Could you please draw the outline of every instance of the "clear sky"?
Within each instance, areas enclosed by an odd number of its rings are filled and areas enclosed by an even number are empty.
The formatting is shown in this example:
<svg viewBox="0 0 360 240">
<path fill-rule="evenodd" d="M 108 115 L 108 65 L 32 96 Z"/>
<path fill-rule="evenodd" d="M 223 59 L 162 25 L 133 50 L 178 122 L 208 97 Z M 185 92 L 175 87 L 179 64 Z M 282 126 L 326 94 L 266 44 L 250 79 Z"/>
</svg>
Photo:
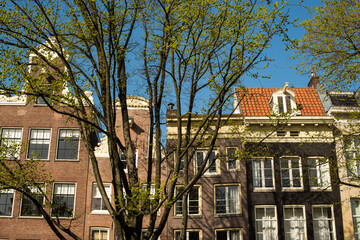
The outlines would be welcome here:
<svg viewBox="0 0 360 240">
<path fill-rule="evenodd" d="M 293 54 L 291 50 L 285 51 L 283 43 L 280 38 L 276 38 L 271 47 L 266 51 L 268 57 L 275 60 L 269 64 L 269 66 L 265 69 L 259 69 L 259 73 L 266 75 L 271 75 L 270 79 L 265 79 L 261 78 L 257 79 L 244 79 L 243 83 L 245 87 L 253 88 L 254 87 L 262 87 L 266 88 L 273 87 L 282 87 L 285 82 L 289 82 L 289 85 L 293 85 L 296 87 L 307 87 L 310 78 L 310 74 L 304 75 L 299 74 L 293 67 L 302 60 L 298 59 L 289 59 Z M 292 19 L 299 18 L 298 23 L 306 19 L 310 18 L 308 11 L 303 7 L 297 4 L 298 0 L 288 0 L 288 7 L 291 20 Z M 289 26 L 288 35 L 292 38 L 299 38 L 303 35 L 304 31 L 301 27 L 293 27 Z M 320 0 L 303 0 L 305 1 L 301 4 L 310 7 L 323 5 Z"/>
</svg>

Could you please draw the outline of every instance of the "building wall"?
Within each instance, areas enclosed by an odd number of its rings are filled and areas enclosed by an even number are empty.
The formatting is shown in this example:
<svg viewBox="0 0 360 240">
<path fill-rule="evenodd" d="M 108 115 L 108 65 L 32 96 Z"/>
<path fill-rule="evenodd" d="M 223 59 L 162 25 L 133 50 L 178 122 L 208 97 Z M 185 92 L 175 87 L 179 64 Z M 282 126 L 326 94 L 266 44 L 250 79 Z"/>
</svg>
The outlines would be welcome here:
<svg viewBox="0 0 360 240">
<path fill-rule="evenodd" d="M 70 220 L 62 220 L 65 226 L 70 226 L 73 231 L 83 238 L 85 214 L 86 214 L 85 206 L 87 190 L 88 158 L 85 147 L 82 141 L 80 140 L 79 156 L 77 160 L 71 161 L 66 161 L 56 160 L 56 154 L 58 135 L 59 129 L 68 128 L 77 128 L 77 124 L 66 117 L 60 115 L 43 106 L 35 106 L 32 101 L 27 104 L 22 106 L 8 105 L 0 105 L 0 127 L 17 127 L 22 128 L 22 144 L 27 145 L 29 137 L 29 130 L 32 128 L 47 128 L 51 129 L 50 154 L 48 160 L 38 160 L 43 163 L 46 170 L 52 177 L 55 182 L 65 182 L 76 183 L 76 187 L 74 219 Z M 57 239 L 43 218 L 20 217 L 19 215 L 21 200 L 21 193 L 15 192 L 15 200 L 13 204 L 13 213 L 11 217 L 0 217 L 0 238 L 11 239 Z M 48 198 L 52 199 L 52 185 L 47 185 L 46 188 Z M 26 150 L 19 155 L 21 160 L 26 159 Z"/>
<path fill-rule="evenodd" d="M 342 239 L 343 234 L 341 205 L 339 191 L 339 186 L 333 182 L 331 189 L 317 190 L 311 190 L 309 183 L 308 166 L 306 160 L 307 157 L 324 157 L 330 160 L 330 169 L 331 173 L 335 166 L 333 161 L 336 159 L 334 144 L 324 143 L 267 143 L 266 144 L 248 143 L 246 148 L 254 153 L 254 157 L 273 157 L 274 167 L 275 190 L 254 190 L 253 181 L 253 172 L 251 158 L 247 163 L 247 180 L 249 193 L 248 194 L 250 233 L 250 239 L 255 239 L 256 226 L 254 212 L 255 206 L 276 206 L 277 218 L 278 239 L 285 239 L 284 224 L 284 216 L 283 207 L 286 205 L 305 206 L 307 238 L 309 240 L 314 239 L 312 210 L 312 206 L 323 205 L 333 207 L 333 213 L 336 229 L 335 228 L 336 239 Z M 302 183 L 303 189 L 282 189 L 281 183 L 280 160 L 281 156 L 296 156 L 301 158 L 302 174 Z M 261 149 L 260 151 L 255 149 Z"/>
<path fill-rule="evenodd" d="M 242 143 L 239 138 L 219 138 L 216 143 L 214 149 L 218 153 L 220 170 L 219 174 L 211 175 L 205 175 L 199 179 L 195 186 L 200 186 L 201 190 L 201 198 L 200 215 L 189 215 L 187 230 L 201 230 L 202 239 L 215 239 L 215 230 L 226 229 L 241 229 L 241 233 L 244 239 L 248 239 L 249 231 L 247 204 L 246 163 L 238 160 L 238 168 L 235 170 L 228 170 L 227 165 L 226 148 L 235 147 L 239 150 L 242 148 Z M 240 185 L 240 196 L 241 208 L 239 214 L 226 214 L 220 215 L 215 213 L 215 186 L 221 185 L 225 184 Z M 169 216 L 169 217 L 165 231 L 166 233 L 166 239 L 174 239 L 174 230 L 181 230 L 181 226 L 182 216 L 174 216 L 174 206 Z M 167 144 L 169 152 L 176 145 L 176 140 L 168 140 Z M 193 176 L 194 164 L 194 159 L 189 167 L 189 176 Z M 177 183 L 179 186 L 183 183 L 182 175 L 180 175 Z M 207 148 L 200 148 L 197 150 L 205 149 Z"/>
</svg>

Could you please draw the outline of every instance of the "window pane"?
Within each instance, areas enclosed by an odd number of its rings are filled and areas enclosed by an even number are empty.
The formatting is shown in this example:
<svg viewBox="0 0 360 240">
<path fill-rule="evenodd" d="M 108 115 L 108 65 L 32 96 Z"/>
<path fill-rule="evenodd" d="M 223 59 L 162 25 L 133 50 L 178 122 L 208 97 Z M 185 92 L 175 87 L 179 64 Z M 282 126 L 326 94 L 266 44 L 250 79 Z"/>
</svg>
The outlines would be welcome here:
<svg viewBox="0 0 360 240">
<path fill-rule="evenodd" d="M 355 240 L 359 240 L 360 234 L 360 201 L 357 199 L 351 199 L 351 206 L 352 210 L 353 224 Z"/>
<path fill-rule="evenodd" d="M 14 197 L 14 195 L 13 191 L 9 190 L 1 190 L 0 193 L 0 216 L 11 216 L 12 214 L 12 209 Z"/>
<path fill-rule="evenodd" d="M 52 132 L 48 129 L 31 129 L 30 136 L 28 152 L 28 158 L 41 159 L 47 159 L 48 157 L 49 148 L 50 142 L 50 132 Z"/>
<path fill-rule="evenodd" d="M 196 186 L 194 186 L 189 192 L 187 199 L 188 209 L 188 214 L 191 215 L 196 215 L 200 214 L 200 208 L 199 195 L 200 187 Z M 182 215 L 182 198 L 180 198 L 175 204 L 175 215 Z M 182 188 L 177 188 L 177 194 L 180 190 L 181 191 Z"/>
<path fill-rule="evenodd" d="M 240 206 L 239 197 L 239 187 L 237 186 L 222 186 L 220 187 L 216 187 L 215 190 L 215 196 L 216 200 L 215 202 L 216 214 L 231 214 L 238 213 L 240 212 L 239 208 L 240 210 L 239 204 Z"/>
<path fill-rule="evenodd" d="M 270 159 L 262 159 L 260 160 L 252 160 L 253 170 L 253 180 L 254 188 L 273 188 L 273 175 L 272 160 Z"/>
<path fill-rule="evenodd" d="M 21 216 L 40 216 L 42 215 L 40 211 L 36 206 L 35 204 L 30 198 L 23 194 L 21 204 Z M 43 204 L 44 200 L 44 196 L 40 190 L 36 187 L 35 186 L 31 188 L 31 191 L 34 197 L 38 203 Z M 39 187 L 43 188 L 44 186 L 42 185 Z"/>
<path fill-rule="evenodd" d="M 108 230 L 106 229 L 91 229 L 91 240 L 107 240 L 108 238 Z"/>
<path fill-rule="evenodd" d="M 292 112 L 291 111 L 291 99 L 290 101 L 291 98 L 288 94 L 286 97 L 285 95 L 286 103 L 286 108 L 288 113 Z"/>
<path fill-rule="evenodd" d="M 228 169 L 230 170 L 235 169 L 237 168 L 236 155 L 236 148 L 229 148 L 227 149 L 228 165 Z"/>
<path fill-rule="evenodd" d="M 303 207 L 285 207 L 284 211 L 285 213 L 285 219 L 284 223 L 285 229 L 285 239 L 291 240 L 294 239 L 305 239 L 305 219 L 304 214 Z"/>
<path fill-rule="evenodd" d="M 277 239 L 277 222 L 275 210 L 275 207 L 255 207 L 256 228 L 256 233 L 257 239 L 260 239 L 273 240 Z"/>
<path fill-rule="evenodd" d="M 2 131 L 1 139 L 1 143 L 6 151 L 4 158 L 5 157 L 11 159 L 15 159 L 19 157 L 21 148 L 22 129 L 16 128 L 3 128 Z"/>
<path fill-rule="evenodd" d="M 282 96 L 278 96 L 278 101 L 279 113 L 284 113 L 284 109 L 283 98 Z"/>
<path fill-rule="evenodd" d="M 69 160 L 72 159 L 76 159 L 78 158 L 79 138 L 79 134 L 80 136 L 79 130 L 69 129 L 64 129 L 59 131 L 58 146 L 57 159 L 65 159 Z"/>
<path fill-rule="evenodd" d="M 313 207 L 313 218 L 314 238 L 317 239 L 322 240 L 333 239 L 334 237 L 333 222 L 332 211 L 331 207 Z"/>
<path fill-rule="evenodd" d="M 283 188 L 301 188 L 302 186 L 302 179 L 301 166 L 300 159 L 296 158 L 294 159 L 281 159 L 281 183 Z"/>
<path fill-rule="evenodd" d="M 53 203 L 52 216 L 65 217 L 71 217 L 73 216 L 73 212 L 75 193 L 75 184 L 66 184 L 54 183 Z"/>
<path fill-rule="evenodd" d="M 95 183 L 93 186 L 93 192 L 92 207 L 92 211 L 102 211 L 107 213 L 108 212 L 107 210 L 104 202 L 99 189 Z M 110 184 L 104 184 L 104 186 L 106 193 L 108 197 L 108 199 L 111 194 L 111 189 Z"/>
</svg>

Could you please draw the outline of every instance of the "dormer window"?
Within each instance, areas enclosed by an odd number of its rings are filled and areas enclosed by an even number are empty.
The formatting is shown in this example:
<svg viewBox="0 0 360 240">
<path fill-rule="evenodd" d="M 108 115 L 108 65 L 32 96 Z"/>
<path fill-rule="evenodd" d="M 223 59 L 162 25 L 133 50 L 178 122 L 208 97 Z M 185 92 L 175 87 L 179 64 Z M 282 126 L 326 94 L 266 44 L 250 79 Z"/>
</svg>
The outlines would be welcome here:
<svg viewBox="0 0 360 240">
<path fill-rule="evenodd" d="M 300 112 L 297 108 L 296 110 L 295 93 L 287 88 L 289 83 L 286 82 L 282 88 L 273 92 L 272 96 L 270 100 L 270 106 L 273 113 L 278 114 L 288 113 L 292 115 L 300 115 Z"/>
</svg>

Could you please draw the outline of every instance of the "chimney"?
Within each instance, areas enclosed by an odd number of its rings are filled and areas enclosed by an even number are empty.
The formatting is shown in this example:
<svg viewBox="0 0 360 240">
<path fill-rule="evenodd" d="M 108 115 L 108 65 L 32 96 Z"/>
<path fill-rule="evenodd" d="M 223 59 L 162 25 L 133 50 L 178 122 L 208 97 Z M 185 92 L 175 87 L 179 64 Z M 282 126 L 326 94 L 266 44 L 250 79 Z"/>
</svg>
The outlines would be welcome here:
<svg viewBox="0 0 360 240">
<path fill-rule="evenodd" d="M 173 103 L 169 103 L 168 106 L 167 112 L 167 116 L 172 116 L 176 115 L 176 109 L 174 109 L 174 105 L 176 104 Z"/>
<path fill-rule="evenodd" d="M 308 84 L 309 89 L 310 88 L 314 88 L 316 89 L 319 84 L 320 80 L 320 79 L 317 75 L 316 77 L 316 73 L 313 71 L 312 70 L 310 80 Z"/>
</svg>

